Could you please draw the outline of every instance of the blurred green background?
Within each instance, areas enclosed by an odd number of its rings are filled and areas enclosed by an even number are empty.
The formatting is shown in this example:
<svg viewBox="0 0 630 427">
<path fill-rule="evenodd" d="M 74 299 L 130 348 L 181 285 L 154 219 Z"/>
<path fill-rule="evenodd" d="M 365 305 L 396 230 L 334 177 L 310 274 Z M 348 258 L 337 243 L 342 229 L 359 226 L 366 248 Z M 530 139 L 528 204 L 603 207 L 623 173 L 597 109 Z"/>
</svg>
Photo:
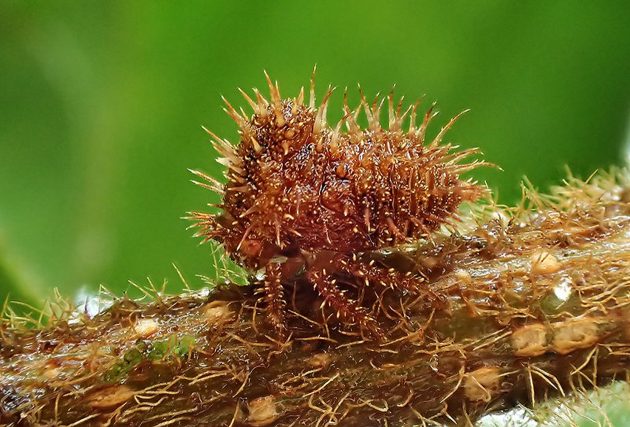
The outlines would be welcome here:
<svg viewBox="0 0 630 427">
<path fill-rule="evenodd" d="M 157 283 L 168 278 L 173 292 L 181 284 L 171 263 L 176 263 L 193 286 L 201 284 L 195 275 L 212 272 L 210 251 L 193 239 L 182 217 L 187 210 L 202 209 L 211 198 L 209 193 L 190 184 L 189 166 L 220 174 L 202 124 L 235 142 L 236 127 L 221 110 L 220 94 L 243 106 L 236 88 L 264 87 L 263 68 L 279 81 L 284 94 L 292 96 L 308 81 L 313 64 L 317 63 L 320 96 L 328 83 L 354 89 L 359 81 L 368 95 L 395 87 L 398 94 L 412 100 L 426 94 L 426 104 L 437 99 L 441 113 L 436 127 L 464 108 L 472 109 L 449 136 L 464 147 L 480 146 L 488 160 L 502 166 L 505 171 L 485 170 L 475 175 L 499 191 L 501 202 L 510 203 L 519 195 L 518 182 L 525 173 L 540 189 L 561 180 L 565 163 L 583 178 L 597 168 L 621 163 L 629 110 L 630 34 L 628 2 L 470 1 L 450 2 L 389 1 L 246 2 L 0 1 L 0 295 L 34 301 L 50 295 L 54 286 L 69 297 L 95 289 L 102 283 L 119 293 L 129 288 L 128 280 L 144 283 L 148 275 Z M 340 116 L 338 92 L 332 110 L 334 119 Z"/>
</svg>

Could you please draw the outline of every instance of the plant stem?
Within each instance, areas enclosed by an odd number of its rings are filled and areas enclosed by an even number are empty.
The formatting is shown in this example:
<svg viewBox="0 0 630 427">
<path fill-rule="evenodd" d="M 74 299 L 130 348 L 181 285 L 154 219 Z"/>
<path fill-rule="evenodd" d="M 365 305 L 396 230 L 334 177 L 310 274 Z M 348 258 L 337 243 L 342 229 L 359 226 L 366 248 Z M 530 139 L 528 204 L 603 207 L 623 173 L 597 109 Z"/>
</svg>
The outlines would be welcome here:
<svg viewBox="0 0 630 427">
<path fill-rule="evenodd" d="M 482 415 L 520 403 L 532 407 L 545 398 L 591 389 L 616 379 L 625 379 L 630 363 L 630 213 L 624 175 L 604 175 L 586 183 L 573 179 L 547 197 L 529 192 L 522 207 L 506 210 L 491 204 L 467 220 L 458 233 L 443 233 L 417 245 L 362 256 L 425 281 L 420 295 L 406 295 L 388 288 L 363 288 L 350 282 L 346 289 L 372 308 L 387 334 L 383 340 L 362 338 L 361 331 L 343 329 L 328 312 L 320 310 L 321 300 L 298 277 L 285 287 L 291 297 L 289 320 L 292 336 L 281 343 L 270 333 L 252 287 L 224 286 L 207 295 L 192 293 L 169 297 L 155 294 L 149 303 L 116 298 L 111 307 L 93 318 L 59 302 L 56 317 L 40 328 L 26 328 L 27 319 L 8 318 L 0 328 L 0 421 L 10 425 L 35 424 L 89 425 L 99 423 L 129 425 L 286 426 L 295 425 L 392 426 L 420 424 L 471 424 Z"/>
</svg>

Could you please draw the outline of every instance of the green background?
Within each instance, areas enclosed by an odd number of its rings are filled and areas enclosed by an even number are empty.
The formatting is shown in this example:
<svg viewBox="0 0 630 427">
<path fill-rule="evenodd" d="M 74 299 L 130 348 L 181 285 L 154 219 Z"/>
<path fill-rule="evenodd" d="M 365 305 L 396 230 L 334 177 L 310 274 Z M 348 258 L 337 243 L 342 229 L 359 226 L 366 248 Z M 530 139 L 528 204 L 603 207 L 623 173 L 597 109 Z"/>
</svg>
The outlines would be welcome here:
<svg viewBox="0 0 630 427">
<path fill-rule="evenodd" d="M 301 85 L 307 84 L 313 64 L 318 64 L 319 95 L 327 84 L 354 89 L 359 82 L 369 96 L 396 86 L 397 93 L 411 100 L 426 94 L 425 106 L 437 99 L 441 113 L 435 128 L 462 109 L 472 109 L 450 134 L 450 139 L 465 147 L 480 146 L 488 160 L 502 166 L 505 172 L 489 169 L 474 175 L 498 191 L 501 202 L 510 203 L 519 196 L 519 180 L 526 174 L 540 189 L 562 180 L 564 164 L 584 178 L 597 168 L 621 163 L 629 109 L 630 34 L 628 2 L 534 1 L 389 2 L 293 1 L 258 2 L 0 1 L 0 294 L 33 301 L 51 295 L 54 286 L 69 296 L 95 289 L 102 283 L 119 293 L 129 288 L 128 280 L 145 283 L 148 276 L 158 283 L 168 278 L 172 292 L 180 285 L 172 263 L 176 263 L 193 286 L 201 286 L 195 274 L 211 274 L 212 264 L 208 246 L 199 246 L 182 218 L 188 210 L 201 209 L 212 199 L 209 193 L 190 184 L 187 168 L 201 168 L 219 177 L 219 169 L 201 124 L 235 142 L 236 127 L 221 110 L 220 94 L 244 106 L 235 88 L 264 87 L 263 68 L 279 81 L 284 93 L 293 97 Z M 339 118 L 340 93 L 333 101 L 332 118 Z"/>
</svg>

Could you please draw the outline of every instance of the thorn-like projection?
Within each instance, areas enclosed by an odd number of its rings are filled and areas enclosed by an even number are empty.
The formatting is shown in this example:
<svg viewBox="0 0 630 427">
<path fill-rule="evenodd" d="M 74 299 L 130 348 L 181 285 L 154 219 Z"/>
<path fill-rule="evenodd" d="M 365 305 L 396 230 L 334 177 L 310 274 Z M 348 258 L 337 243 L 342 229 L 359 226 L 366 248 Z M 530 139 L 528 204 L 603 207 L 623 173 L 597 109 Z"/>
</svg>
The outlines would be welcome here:
<svg viewBox="0 0 630 427">
<path fill-rule="evenodd" d="M 254 92 L 257 100 L 258 110 L 259 111 L 257 114 L 263 117 L 267 116 L 268 112 L 267 110 L 267 106 L 269 105 L 268 101 L 264 98 L 258 89 L 254 88 Z"/>
<path fill-rule="evenodd" d="M 239 127 L 240 142 L 236 146 L 208 131 L 215 148 L 222 156 L 217 161 L 226 167 L 227 183 L 223 185 L 202 172 L 192 171 L 201 180 L 197 184 L 221 194 L 220 214 L 192 215 L 205 239 L 213 239 L 222 244 L 233 259 L 252 270 L 266 269 L 266 278 L 261 283 L 268 322 L 284 337 L 289 317 L 285 314 L 284 287 L 290 280 L 278 259 L 294 260 L 307 270 L 304 276 L 322 300 L 323 307 L 332 311 L 343 325 L 358 327 L 372 336 L 379 336 L 378 321 L 362 303 L 366 286 L 371 283 L 370 292 L 377 292 L 378 286 L 406 293 L 422 294 L 424 285 L 423 277 L 396 277 L 379 265 L 362 266 L 354 255 L 414 241 L 419 238 L 431 239 L 431 233 L 443 225 L 452 225 L 457 219 L 457 209 L 462 202 L 477 200 L 487 190 L 473 181 L 460 178 L 460 174 L 489 164 L 479 160 L 461 162 L 479 152 L 474 149 L 456 151 L 457 147 L 442 143 L 446 133 L 461 115 L 450 120 L 429 144 L 425 143 L 427 127 L 435 114 L 431 105 L 420 124 L 416 123 L 417 103 L 405 107 L 403 98 L 395 99 L 393 91 L 385 97 L 376 96 L 370 104 L 360 86 L 360 102 L 355 108 L 349 105 L 348 92 L 344 90 L 342 118 L 332 126 L 327 121 L 327 111 L 334 88 L 329 85 L 320 103 L 315 105 L 315 68 L 311 78 L 309 102 L 305 105 L 303 87 L 295 97 L 282 99 L 278 84 L 265 72 L 269 101 L 255 88 L 254 99 L 239 89 L 254 114 L 250 117 L 246 111 L 237 111 L 225 98 L 226 111 Z M 387 100 L 387 126 L 381 126 L 381 109 Z M 366 116 L 369 129 L 361 129 L 358 116 L 363 112 Z M 407 132 L 401 128 L 408 116 L 410 122 Z M 339 283 L 349 283 L 350 289 L 340 289 Z"/>
<path fill-rule="evenodd" d="M 372 110 L 369 105 L 367 101 L 364 93 L 360 85 L 358 85 L 358 89 L 360 94 L 360 104 L 363 108 L 368 122 L 368 126 L 369 130 L 374 132 L 378 129 L 380 125 L 378 121 L 378 117 L 375 117 Z"/>
<path fill-rule="evenodd" d="M 277 82 L 272 83 L 271 79 L 266 71 L 264 73 L 266 78 L 270 94 L 272 105 L 273 112 L 276 118 L 276 125 L 279 127 L 284 126 L 285 120 L 282 109 L 282 101 L 281 96 Z"/>
<path fill-rule="evenodd" d="M 250 141 L 256 153 L 260 153 L 262 149 L 261 145 L 260 144 L 256 139 L 255 137 L 251 136 L 250 139 Z"/>
<path fill-rule="evenodd" d="M 471 110 L 467 109 L 458 114 L 452 118 L 450 120 L 440 131 L 438 134 L 431 143 L 430 147 L 434 147 L 438 146 L 441 142 L 444 136 L 457 120 L 464 114 L 470 111 Z"/>
<path fill-rule="evenodd" d="M 313 129 L 313 133 L 317 134 L 321 133 L 322 129 L 327 126 L 327 114 L 328 104 L 330 97 L 335 89 L 329 85 L 325 95 L 324 96 L 321 104 L 317 111 L 315 118 Z"/>
<path fill-rule="evenodd" d="M 310 88 L 309 109 L 314 111 L 315 107 L 316 100 L 315 93 L 315 81 L 316 69 L 316 65 L 314 65 L 310 80 Z"/>
<path fill-rule="evenodd" d="M 409 125 L 408 134 L 411 135 L 415 134 L 416 130 L 416 121 L 417 107 L 419 106 L 419 102 L 415 102 L 411 107 L 411 112 Z"/>
<path fill-rule="evenodd" d="M 403 105 L 404 97 L 401 97 L 396 107 L 394 107 L 394 95 L 392 90 L 388 97 L 389 126 L 389 130 L 392 132 L 396 132 L 400 131 L 402 123 L 406 114 L 408 113 L 408 109 L 402 116 L 400 113 Z"/>
<path fill-rule="evenodd" d="M 224 108 L 224 111 L 236 122 L 240 129 L 245 129 L 248 124 L 248 121 L 246 117 L 240 115 L 229 102 L 224 96 L 222 99 L 226 105 L 226 108 Z"/>
<path fill-rule="evenodd" d="M 349 132 L 348 134 L 351 138 L 360 135 L 361 131 L 358 125 L 357 120 L 358 114 L 360 113 L 361 109 L 360 110 L 361 105 L 358 106 L 354 111 L 350 109 L 348 102 L 348 93 L 346 88 L 344 92 L 343 106 L 344 118 L 343 118 L 346 124 L 346 126 Z"/>
<path fill-rule="evenodd" d="M 259 103 L 255 102 L 247 93 L 240 88 L 238 88 L 238 90 L 244 98 L 246 101 L 254 111 L 255 114 L 260 114 L 261 112 Z"/>
<path fill-rule="evenodd" d="M 207 182 L 200 182 L 195 180 L 191 181 L 195 184 L 219 194 L 223 194 L 224 192 L 223 186 L 220 182 L 206 174 L 200 171 L 196 170 L 188 169 L 190 172 Z"/>
<path fill-rule="evenodd" d="M 426 135 L 426 131 L 428 126 L 430 122 L 438 113 L 433 111 L 435 107 L 435 103 L 434 102 L 427 111 L 424 116 L 423 122 L 417 132 L 417 138 L 420 143 L 424 145 Z"/>
</svg>

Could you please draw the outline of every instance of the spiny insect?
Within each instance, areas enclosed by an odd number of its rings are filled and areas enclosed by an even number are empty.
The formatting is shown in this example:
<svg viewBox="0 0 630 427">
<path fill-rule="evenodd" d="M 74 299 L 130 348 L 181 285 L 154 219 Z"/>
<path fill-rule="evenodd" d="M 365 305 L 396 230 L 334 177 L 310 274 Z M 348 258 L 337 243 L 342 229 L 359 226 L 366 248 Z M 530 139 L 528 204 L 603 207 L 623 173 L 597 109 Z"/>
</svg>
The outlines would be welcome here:
<svg viewBox="0 0 630 427">
<path fill-rule="evenodd" d="M 283 265 L 287 259 L 300 259 L 304 269 L 304 276 L 341 321 L 360 326 L 362 330 L 379 334 L 379 326 L 370 311 L 338 285 L 338 280 L 352 280 L 359 286 L 385 286 L 416 294 L 422 285 L 422 278 L 406 275 L 372 262 L 361 262 L 357 254 L 409 242 L 429 235 L 443 224 L 452 224 L 460 202 L 475 200 L 485 193 L 486 188 L 470 180 L 461 180 L 458 175 L 486 163 L 478 160 L 462 164 L 462 160 L 479 151 L 474 149 L 453 152 L 451 144 L 441 144 L 443 137 L 460 115 L 450 120 L 430 143 L 426 141 L 427 126 L 435 114 L 432 108 L 427 111 L 420 125 L 416 124 L 417 103 L 403 110 L 403 99 L 396 104 L 392 93 L 387 97 L 389 126 L 381 127 L 381 111 L 385 99 L 378 96 L 369 104 L 362 92 L 359 105 L 353 110 L 348 106 L 347 91 L 344 97 L 343 117 L 333 128 L 327 124 L 327 107 L 334 89 L 329 86 L 320 105 L 316 107 L 314 75 L 311 79 L 309 103 L 305 103 L 304 88 L 293 98 L 282 98 L 277 84 L 265 73 L 270 93 L 270 100 L 254 89 L 254 98 L 239 90 L 253 110 L 253 116 L 237 110 L 224 98 L 225 110 L 238 125 L 240 140 L 237 146 L 207 130 L 212 137 L 215 149 L 222 155 L 217 161 L 227 167 L 225 185 L 203 172 L 191 171 L 203 181 L 196 183 L 222 195 L 219 214 L 192 212 L 191 216 L 200 230 L 197 235 L 220 242 L 233 259 L 252 270 L 264 269 L 264 277 L 259 284 L 268 320 L 281 336 L 286 333 L 284 285 L 289 278 Z M 361 129 L 356 120 L 362 110 L 367 117 L 368 129 Z M 403 131 L 403 122 L 408 117 L 408 124 Z"/>
</svg>

